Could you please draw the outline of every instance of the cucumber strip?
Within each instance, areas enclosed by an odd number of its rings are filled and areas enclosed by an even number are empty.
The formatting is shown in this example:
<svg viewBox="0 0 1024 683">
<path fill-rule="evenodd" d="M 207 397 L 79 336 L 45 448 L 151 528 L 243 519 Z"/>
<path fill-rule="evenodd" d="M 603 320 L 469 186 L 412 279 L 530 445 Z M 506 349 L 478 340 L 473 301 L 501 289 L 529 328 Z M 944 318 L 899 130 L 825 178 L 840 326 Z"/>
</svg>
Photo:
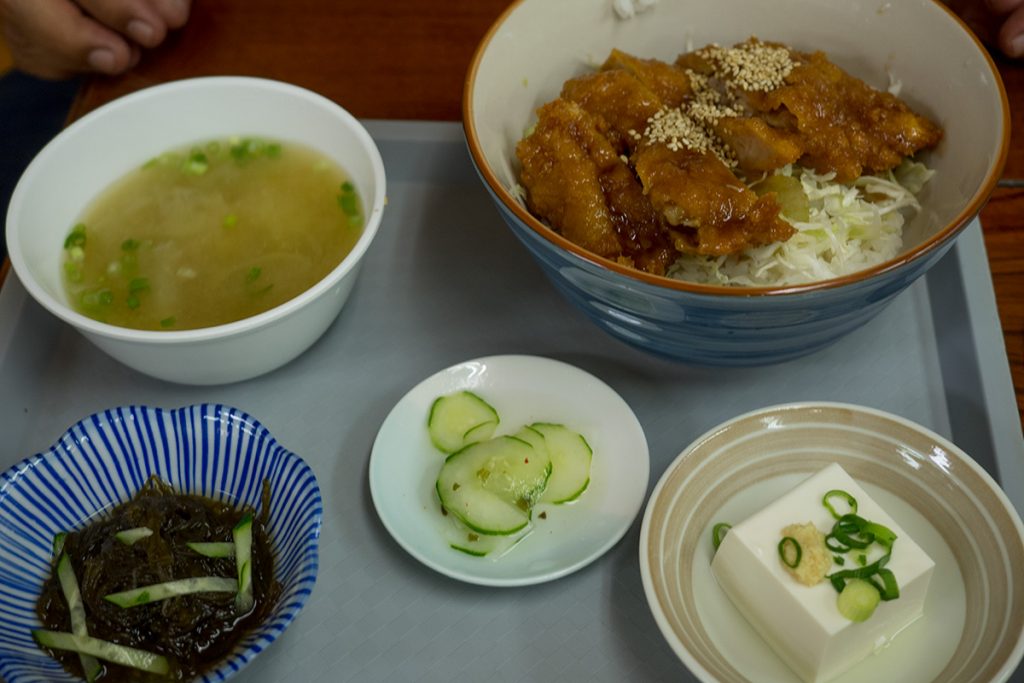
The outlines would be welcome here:
<svg viewBox="0 0 1024 683">
<path fill-rule="evenodd" d="M 123 608 L 128 608 L 151 603 L 179 596 L 207 592 L 236 592 L 238 585 L 234 579 L 221 577 L 195 577 L 166 582 L 106 595 L 104 599 Z"/>
<path fill-rule="evenodd" d="M 91 656 L 127 667 L 160 675 L 167 675 L 170 670 L 169 662 L 166 657 L 146 651 L 124 646 L 87 636 L 81 636 L 70 633 L 39 629 L 31 631 L 34 638 L 41 646 L 52 649 L 70 651 Z"/>
<path fill-rule="evenodd" d="M 551 461 L 552 472 L 543 495 L 540 500 L 547 503 L 559 504 L 573 501 L 580 497 L 589 485 L 592 450 L 582 435 L 559 424 L 537 423 L 530 426 L 543 435 Z"/>
<path fill-rule="evenodd" d="M 472 444 L 449 456 L 440 470 L 436 484 L 436 490 L 443 506 L 476 533 L 495 535 L 510 535 L 522 530 L 530 522 L 530 510 L 532 503 L 542 491 L 551 472 L 550 463 L 539 457 L 527 442 L 511 436 L 504 436 Z"/>
<path fill-rule="evenodd" d="M 253 518 L 251 513 L 246 513 L 232 531 L 234 541 L 237 572 L 236 594 L 236 609 L 241 615 L 250 612 L 254 605 L 254 599 L 252 587 L 252 556 L 251 552 L 252 544 L 252 532 Z"/>
<path fill-rule="evenodd" d="M 64 544 L 67 536 L 67 532 L 60 532 L 55 535 L 52 544 L 52 555 L 55 557 L 59 557 L 63 551 Z"/>
<path fill-rule="evenodd" d="M 134 545 L 137 541 L 150 536 L 154 533 L 149 527 L 137 527 L 119 531 L 115 534 L 115 538 L 122 543 L 129 546 Z"/>
<path fill-rule="evenodd" d="M 88 633 L 84 603 L 81 596 L 80 587 L 71 564 L 70 559 L 67 555 L 62 555 L 57 565 L 57 576 L 69 609 L 71 628 L 72 633 L 77 636 L 88 636 Z M 99 674 L 102 668 L 97 659 L 90 655 L 79 653 L 80 662 L 87 682 L 92 683 Z"/>
<path fill-rule="evenodd" d="M 223 558 L 234 557 L 236 553 L 235 544 L 232 542 L 189 542 L 185 545 L 200 555 L 212 558 Z"/>
<path fill-rule="evenodd" d="M 472 443 L 490 438 L 500 421 L 496 410 L 477 395 L 469 391 L 461 391 L 439 397 L 432 403 L 427 420 L 428 433 L 434 446 L 445 453 L 453 453 Z"/>
</svg>

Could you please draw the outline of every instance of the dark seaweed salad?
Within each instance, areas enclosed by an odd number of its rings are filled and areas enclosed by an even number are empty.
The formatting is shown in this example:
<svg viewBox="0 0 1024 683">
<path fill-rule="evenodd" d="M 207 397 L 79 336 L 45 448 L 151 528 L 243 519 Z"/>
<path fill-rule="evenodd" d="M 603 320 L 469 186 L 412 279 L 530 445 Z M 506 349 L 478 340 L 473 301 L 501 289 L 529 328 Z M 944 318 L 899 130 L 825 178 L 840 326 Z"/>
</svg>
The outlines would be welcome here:
<svg viewBox="0 0 1024 683">
<path fill-rule="evenodd" d="M 71 612 L 56 569 L 61 555 L 67 555 L 79 585 L 89 637 L 165 656 L 170 668 L 166 675 L 153 674 L 101 660 L 97 681 L 144 681 L 189 680 L 215 667 L 245 634 L 266 621 L 280 594 L 280 586 L 274 578 L 272 553 L 266 529 L 270 507 L 270 483 L 264 481 L 262 511 L 258 516 L 252 508 L 238 508 L 200 496 L 178 493 L 169 485 L 152 477 L 129 502 L 123 503 L 84 528 L 65 534 L 61 551 L 55 553 L 52 573 L 44 584 L 35 609 L 46 630 L 72 632 Z M 253 607 L 240 613 L 234 592 L 201 592 L 125 607 L 112 603 L 104 596 L 170 581 L 198 577 L 238 578 L 235 556 L 207 557 L 186 545 L 191 542 L 231 542 L 233 530 L 248 513 L 252 518 L 252 549 L 251 554 Z M 71 673 L 84 679 L 82 660 L 76 652 L 43 647 Z M 117 538 L 118 531 L 146 527 L 153 532 L 128 544 Z"/>
</svg>

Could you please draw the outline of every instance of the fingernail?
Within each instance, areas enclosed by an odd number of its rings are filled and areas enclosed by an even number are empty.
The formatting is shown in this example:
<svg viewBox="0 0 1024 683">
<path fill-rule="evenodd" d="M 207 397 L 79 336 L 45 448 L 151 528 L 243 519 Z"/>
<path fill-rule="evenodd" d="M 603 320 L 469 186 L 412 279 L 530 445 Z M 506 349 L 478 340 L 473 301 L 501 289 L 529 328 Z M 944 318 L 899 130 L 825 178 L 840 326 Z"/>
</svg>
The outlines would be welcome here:
<svg viewBox="0 0 1024 683">
<path fill-rule="evenodd" d="M 144 21 L 135 19 L 129 22 L 126 28 L 128 33 L 135 41 L 143 44 L 147 44 L 151 41 L 155 34 L 153 27 Z"/>
<path fill-rule="evenodd" d="M 114 69 L 115 63 L 115 56 L 111 50 L 104 48 L 93 49 L 88 55 L 87 59 L 89 66 L 93 69 L 100 72 L 110 72 Z"/>
<path fill-rule="evenodd" d="M 1024 55 L 1024 33 L 1012 39 L 1009 46 L 1009 55 L 1012 57 L 1019 57 Z"/>
</svg>

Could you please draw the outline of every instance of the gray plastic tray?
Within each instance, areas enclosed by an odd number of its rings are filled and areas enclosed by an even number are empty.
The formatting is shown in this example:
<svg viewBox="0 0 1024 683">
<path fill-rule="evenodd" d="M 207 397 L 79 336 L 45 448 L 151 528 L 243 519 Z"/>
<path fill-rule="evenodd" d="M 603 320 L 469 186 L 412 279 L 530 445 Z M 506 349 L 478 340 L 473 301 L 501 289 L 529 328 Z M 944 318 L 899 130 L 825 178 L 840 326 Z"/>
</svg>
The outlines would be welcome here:
<svg viewBox="0 0 1024 683">
<path fill-rule="evenodd" d="M 49 446 L 70 424 L 95 411 L 128 403 L 171 408 L 198 402 L 222 402 L 250 412 L 315 469 L 324 496 L 320 578 L 305 610 L 282 637 L 237 678 L 246 681 L 618 681 L 694 680 L 664 642 L 647 608 L 638 567 L 639 517 L 623 540 L 600 560 L 567 578 L 529 588 L 497 589 L 462 584 L 428 569 L 401 550 L 378 521 L 367 486 L 368 456 L 379 425 L 404 392 L 439 369 L 472 358 L 509 352 L 542 355 L 573 363 L 606 381 L 631 404 L 646 432 L 651 452 L 651 488 L 674 457 L 702 432 L 737 414 L 782 401 L 825 400 L 857 403 L 897 413 L 950 437 L 1002 481 L 1018 510 L 1024 510 L 1024 445 L 979 225 L 972 225 L 938 266 L 866 326 L 822 352 L 778 366 L 755 369 L 695 369 L 652 358 L 605 335 L 562 300 L 502 222 L 471 166 L 460 126 L 440 123 L 368 122 L 387 168 L 389 206 L 350 300 L 326 335 L 299 359 L 272 374 L 241 384 L 207 388 L 184 387 L 156 381 L 119 365 L 32 302 L 12 273 L 0 292 L 0 469 Z"/>
</svg>

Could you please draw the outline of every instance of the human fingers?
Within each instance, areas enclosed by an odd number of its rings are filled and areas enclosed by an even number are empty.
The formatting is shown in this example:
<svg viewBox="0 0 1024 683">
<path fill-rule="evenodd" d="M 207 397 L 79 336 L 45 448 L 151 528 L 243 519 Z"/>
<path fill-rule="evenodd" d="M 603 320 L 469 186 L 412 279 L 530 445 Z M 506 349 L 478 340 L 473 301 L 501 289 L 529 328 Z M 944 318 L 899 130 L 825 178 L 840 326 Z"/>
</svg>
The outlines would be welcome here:
<svg viewBox="0 0 1024 683">
<path fill-rule="evenodd" d="M 128 43 L 122 36 L 83 14 L 79 7 L 70 0 L 0 0 L 0 11 L 4 32 L 15 66 L 25 72 L 42 78 L 53 79 L 65 78 L 80 72 L 97 72 L 110 75 L 124 72 L 138 61 L 139 51 Z"/>
<path fill-rule="evenodd" d="M 1007 55 L 1015 58 L 1024 56 L 1024 4 L 1022 4 L 1005 19 L 999 31 L 997 42 L 1000 49 Z"/>
<path fill-rule="evenodd" d="M 984 0 L 984 4 L 994 13 L 998 15 L 1003 15 L 1008 14 L 1014 11 L 1018 8 L 1024 5 L 1024 0 Z"/>
<path fill-rule="evenodd" d="M 980 0 L 945 0 L 948 7 L 957 14 L 966 25 L 985 43 L 991 45 L 996 43 L 996 39 L 1001 21 L 986 4 Z"/>
<path fill-rule="evenodd" d="M 124 35 L 143 47 L 152 48 L 160 44 L 165 38 L 168 30 L 182 26 L 187 20 L 190 7 L 189 0 L 76 0 L 80 7 L 88 14 L 108 27 Z"/>
</svg>

